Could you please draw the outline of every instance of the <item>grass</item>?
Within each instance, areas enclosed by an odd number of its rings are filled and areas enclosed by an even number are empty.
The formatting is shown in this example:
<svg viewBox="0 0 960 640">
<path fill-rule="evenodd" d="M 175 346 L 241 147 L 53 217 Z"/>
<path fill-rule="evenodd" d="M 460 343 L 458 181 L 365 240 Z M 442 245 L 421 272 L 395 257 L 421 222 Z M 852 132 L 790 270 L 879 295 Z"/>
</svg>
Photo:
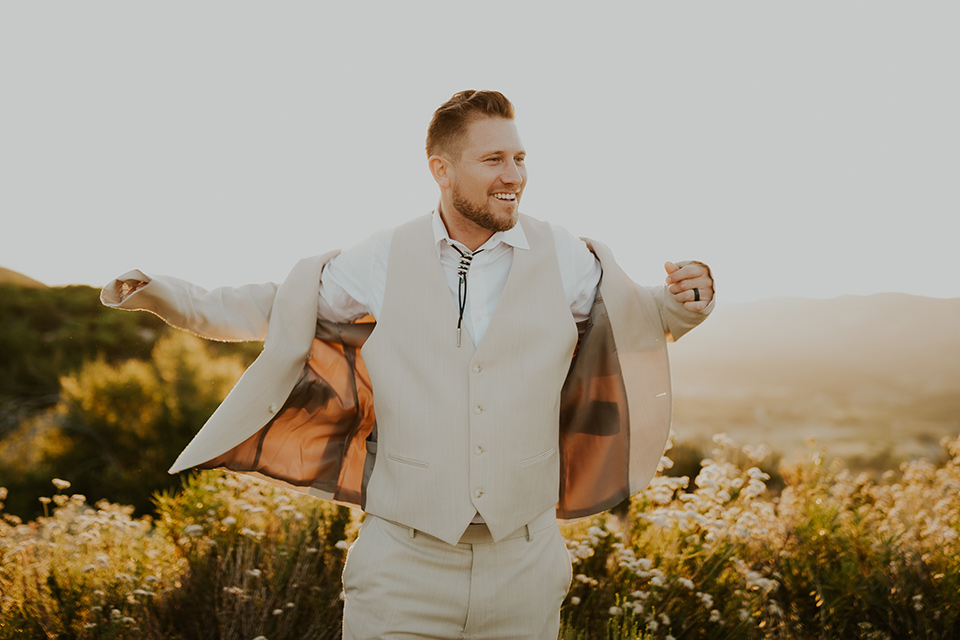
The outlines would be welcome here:
<svg viewBox="0 0 960 640">
<path fill-rule="evenodd" d="M 945 441 L 936 462 L 911 461 L 878 477 L 854 473 L 819 449 L 772 469 L 772 452 L 766 447 L 740 447 L 719 435 L 693 476 L 658 476 L 650 486 L 616 511 L 563 526 L 576 577 L 562 609 L 563 640 L 679 639 L 960 638 L 960 440 Z M 26 523 L 7 513 L 0 521 L 0 638 L 226 640 L 336 639 L 340 636 L 342 563 L 356 527 L 356 513 L 247 478 L 215 471 L 190 476 L 181 490 L 156 496 L 157 517 L 134 517 L 131 508 L 103 502 L 91 507 L 82 495 L 70 495 L 68 483 L 56 481 L 57 493 L 45 499 L 46 515 Z"/>
</svg>

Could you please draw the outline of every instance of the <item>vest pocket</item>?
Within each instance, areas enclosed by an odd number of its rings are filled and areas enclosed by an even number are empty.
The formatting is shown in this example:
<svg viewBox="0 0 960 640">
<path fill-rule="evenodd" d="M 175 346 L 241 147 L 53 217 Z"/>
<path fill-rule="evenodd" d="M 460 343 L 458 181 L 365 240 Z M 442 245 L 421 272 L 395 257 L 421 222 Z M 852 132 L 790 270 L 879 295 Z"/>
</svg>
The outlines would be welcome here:
<svg viewBox="0 0 960 640">
<path fill-rule="evenodd" d="M 520 463 L 520 467 L 525 467 L 536 463 L 546 459 L 552 456 L 556 451 L 556 447 L 551 447 L 551 448 L 535 456 L 521 460 Z"/>
<path fill-rule="evenodd" d="M 417 460 L 413 459 L 407 458 L 390 453 L 388 453 L 386 457 L 395 462 L 402 464 L 424 468 L 428 468 L 429 466 L 427 462 Z"/>
</svg>

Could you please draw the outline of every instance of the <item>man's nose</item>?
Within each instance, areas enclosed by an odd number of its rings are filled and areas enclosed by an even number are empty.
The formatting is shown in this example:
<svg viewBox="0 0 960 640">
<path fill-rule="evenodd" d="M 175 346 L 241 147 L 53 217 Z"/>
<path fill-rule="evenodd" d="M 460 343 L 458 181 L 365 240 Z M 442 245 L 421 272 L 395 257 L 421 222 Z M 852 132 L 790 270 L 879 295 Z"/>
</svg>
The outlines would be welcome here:
<svg viewBox="0 0 960 640">
<path fill-rule="evenodd" d="M 517 163 L 509 160 L 504 166 L 504 171 L 502 172 L 501 179 L 505 184 L 518 184 L 523 182 L 523 176 Z"/>
</svg>

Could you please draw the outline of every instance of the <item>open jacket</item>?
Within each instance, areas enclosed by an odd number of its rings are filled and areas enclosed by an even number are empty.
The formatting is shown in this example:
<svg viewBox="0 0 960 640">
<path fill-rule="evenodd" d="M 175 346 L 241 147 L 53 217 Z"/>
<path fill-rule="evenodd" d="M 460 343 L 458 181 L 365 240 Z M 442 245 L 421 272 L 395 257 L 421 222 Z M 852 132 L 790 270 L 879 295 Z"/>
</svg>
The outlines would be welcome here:
<svg viewBox="0 0 960 640">
<path fill-rule="evenodd" d="M 373 409 L 373 392 L 359 350 L 374 328 L 373 322 L 335 323 L 317 319 L 318 287 L 324 265 L 337 254 L 333 252 L 299 261 L 283 282 L 208 291 L 179 279 L 131 271 L 106 284 L 100 296 L 104 304 L 115 308 L 152 311 L 172 325 L 211 339 L 224 341 L 263 340 L 263 351 L 175 462 L 170 473 L 192 468 L 224 468 L 263 477 L 282 485 L 345 504 L 364 507 L 364 489 L 376 459 L 376 422 Z M 688 312 L 664 288 L 650 289 L 634 284 L 615 262 L 605 245 L 585 240 L 602 264 L 603 275 L 591 314 L 562 389 L 559 434 L 561 473 L 558 518 L 581 518 L 608 509 L 645 487 L 656 471 L 669 433 L 671 414 L 670 380 L 666 340 L 678 338 L 707 317 L 714 303 L 703 312 Z M 147 283 L 124 299 L 119 292 L 123 281 Z"/>
</svg>

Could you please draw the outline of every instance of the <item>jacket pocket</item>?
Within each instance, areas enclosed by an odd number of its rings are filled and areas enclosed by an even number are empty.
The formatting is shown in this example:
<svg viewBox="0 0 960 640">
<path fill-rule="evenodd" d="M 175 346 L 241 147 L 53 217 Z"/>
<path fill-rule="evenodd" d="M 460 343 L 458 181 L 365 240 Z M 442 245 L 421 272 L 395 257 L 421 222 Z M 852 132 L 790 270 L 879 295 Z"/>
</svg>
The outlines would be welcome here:
<svg viewBox="0 0 960 640">
<path fill-rule="evenodd" d="M 397 463 L 402 464 L 424 468 L 428 468 L 429 466 L 427 462 L 417 460 L 400 456 L 391 453 L 387 453 L 387 458 Z"/>
<path fill-rule="evenodd" d="M 520 465 L 521 467 L 525 467 L 536 463 L 544 460 L 552 456 L 556 451 L 556 447 L 551 447 L 551 448 L 535 456 L 521 460 Z"/>
</svg>

